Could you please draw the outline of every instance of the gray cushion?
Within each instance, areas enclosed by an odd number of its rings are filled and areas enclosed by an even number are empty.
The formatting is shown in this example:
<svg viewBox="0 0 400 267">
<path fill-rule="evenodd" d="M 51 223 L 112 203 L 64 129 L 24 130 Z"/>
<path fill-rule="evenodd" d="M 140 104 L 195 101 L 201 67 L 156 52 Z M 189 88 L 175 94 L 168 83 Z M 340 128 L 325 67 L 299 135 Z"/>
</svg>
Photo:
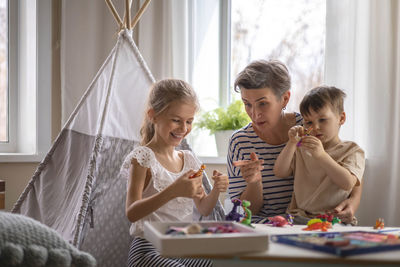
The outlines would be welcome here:
<svg viewBox="0 0 400 267">
<path fill-rule="evenodd" d="M 25 216 L 6 212 L 0 212 L 0 266 L 45 266 L 64 267 L 69 266 L 90 267 L 96 265 L 96 260 L 89 254 L 77 249 L 62 238 L 56 231 L 37 221 Z"/>
</svg>

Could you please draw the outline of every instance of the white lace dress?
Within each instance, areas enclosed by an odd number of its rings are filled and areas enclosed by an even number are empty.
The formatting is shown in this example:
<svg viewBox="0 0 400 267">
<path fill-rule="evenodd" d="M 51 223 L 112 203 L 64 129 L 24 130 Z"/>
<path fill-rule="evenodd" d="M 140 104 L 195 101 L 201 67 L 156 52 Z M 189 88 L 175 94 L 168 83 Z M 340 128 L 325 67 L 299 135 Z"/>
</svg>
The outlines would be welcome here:
<svg viewBox="0 0 400 267">
<path fill-rule="evenodd" d="M 196 170 L 201 166 L 201 162 L 197 159 L 191 151 L 186 150 L 182 150 L 184 157 L 184 165 L 181 171 L 177 173 L 170 172 L 161 165 L 156 158 L 154 153 L 150 148 L 142 146 L 138 146 L 131 152 L 128 155 L 125 159 L 121 169 L 121 176 L 129 180 L 129 169 L 131 164 L 131 160 L 135 158 L 141 166 L 145 167 L 150 169 L 152 177 L 149 183 L 143 192 L 143 199 L 161 191 L 171 184 L 184 173 L 191 169 Z M 138 237 L 143 237 L 143 233 L 144 221 L 192 221 L 193 209 L 194 201 L 189 198 L 178 197 L 170 201 L 157 210 L 132 224 L 130 230 L 130 235 Z"/>
</svg>

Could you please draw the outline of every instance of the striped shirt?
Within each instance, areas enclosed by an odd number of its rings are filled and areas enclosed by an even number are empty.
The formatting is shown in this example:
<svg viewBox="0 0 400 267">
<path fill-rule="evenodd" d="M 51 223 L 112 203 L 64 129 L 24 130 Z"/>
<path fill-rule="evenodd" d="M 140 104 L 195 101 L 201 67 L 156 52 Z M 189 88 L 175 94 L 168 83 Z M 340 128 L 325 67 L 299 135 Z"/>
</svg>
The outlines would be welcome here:
<svg viewBox="0 0 400 267">
<path fill-rule="evenodd" d="M 255 152 L 259 159 L 264 160 L 263 166 L 264 168 L 261 172 L 262 176 L 263 194 L 263 206 L 258 214 L 253 214 L 252 219 L 252 223 L 263 223 L 268 217 L 285 214 L 292 197 L 294 179 L 292 177 L 283 179 L 276 177 L 273 172 L 273 168 L 276 160 L 279 154 L 287 143 L 276 145 L 271 145 L 262 140 L 255 132 L 251 122 L 249 124 L 236 132 L 232 136 L 229 143 L 229 149 L 227 159 L 227 166 L 229 178 L 229 194 L 231 199 L 239 198 L 246 187 L 246 183 L 241 174 L 240 168 L 232 166 L 234 161 L 243 160 L 250 160 L 250 156 L 251 152 Z M 302 125 L 303 119 L 299 113 L 295 113 L 296 125 Z"/>
</svg>

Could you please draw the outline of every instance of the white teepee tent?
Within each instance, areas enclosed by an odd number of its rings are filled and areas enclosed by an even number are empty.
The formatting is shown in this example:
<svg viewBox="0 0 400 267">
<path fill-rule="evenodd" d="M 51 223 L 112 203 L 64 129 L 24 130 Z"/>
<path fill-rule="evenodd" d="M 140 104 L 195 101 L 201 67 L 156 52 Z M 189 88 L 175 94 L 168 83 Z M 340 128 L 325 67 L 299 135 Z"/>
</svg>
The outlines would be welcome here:
<svg viewBox="0 0 400 267">
<path fill-rule="evenodd" d="M 138 143 L 140 139 L 139 131 L 143 116 L 148 90 L 154 79 L 130 35 L 132 35 L 128 3 L 124 26 L 110 0 L 106 0 L 121 28 L 117 43 L 104 63 L 68 120 L 45 158 L 38 167 L 31 180 L 13 208 L 13 212 L 29 216 L 55 229 L 66 239 L 79 248 L 92 254 L 96 259 L 99 266 L 125 266 L 130 243 L 129 228 L 130 223 L 125 215 L 126 180 L 119 178 L 119 171 L 125 157 Z M 209 219 L 222 220 L 224 213 L 222 207 L 219 202 Z M 139 11 L 131 25 L 134 26 L 150 0 L 148 0 Z M 210 191 L 210 185 L 205 175 L 203 181 L 206 191 Z M 188 147 L 185 141 L 182 146 Z"/>
</svg>

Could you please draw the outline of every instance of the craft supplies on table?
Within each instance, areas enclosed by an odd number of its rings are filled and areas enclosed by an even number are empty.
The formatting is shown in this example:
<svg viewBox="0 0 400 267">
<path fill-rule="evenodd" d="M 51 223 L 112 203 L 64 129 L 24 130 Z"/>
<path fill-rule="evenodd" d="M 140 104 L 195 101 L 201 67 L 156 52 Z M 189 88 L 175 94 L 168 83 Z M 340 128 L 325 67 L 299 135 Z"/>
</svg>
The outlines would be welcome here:
<svg viewBox="0 0 400 267">
<path fill-rule="evenodd" d="M 267 250 L 269 243 L 269 237 L 268 233 L 256 231 L 252 228 L 243 224 L 229 221 L 220 221 L 218 222 L 212 221 L 202 222 L 145 222 L 144 231 L 144 237 L 154 245 L 161 255 L 172 257 L 189 257 L 191 256 L 198 257 L 210 255 L 228 255 L 252 252 L 258 252 Z M 170 228 L 185 228 L 195 223 L 204 229 L 208 229 L 220 227 L 235 230 L 231 232 L 219 233 L 177 234 L 166 234 Z"/>
</svg>

